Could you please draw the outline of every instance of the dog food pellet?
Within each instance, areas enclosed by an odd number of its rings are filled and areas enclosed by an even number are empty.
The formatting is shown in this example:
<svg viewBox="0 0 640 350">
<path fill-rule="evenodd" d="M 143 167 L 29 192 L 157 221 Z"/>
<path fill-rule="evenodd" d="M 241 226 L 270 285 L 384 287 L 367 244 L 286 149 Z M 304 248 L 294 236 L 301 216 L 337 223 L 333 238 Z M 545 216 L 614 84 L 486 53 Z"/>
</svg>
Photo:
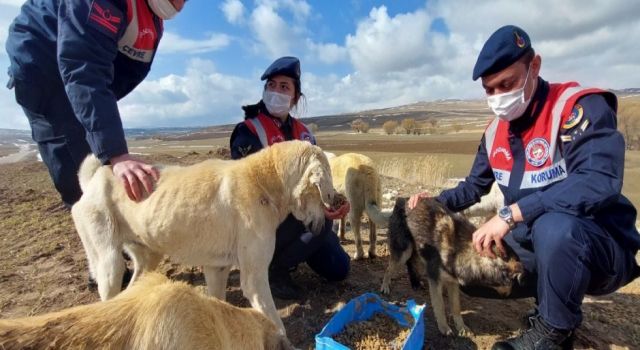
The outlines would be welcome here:
<svg viewBox="0 0 640 350">
<path fill-rule="evenodd" d="M 336 193 L 336 194 L 333 201 L 331 208 L 335 210 L 341 207 L 347 200 L 345 196 L 339 193 Z"/>
<path fill-rule="evenodd" d="M 377 313 L 367 320 L 348 324 L 345 329 L 334 337 L 335 340 L 353 350 L 376 350 L 401 349 L 410 332 L 410 329 L 400 326 L 394 319 L 387 315 L 382 313 Z"/>
</svg>

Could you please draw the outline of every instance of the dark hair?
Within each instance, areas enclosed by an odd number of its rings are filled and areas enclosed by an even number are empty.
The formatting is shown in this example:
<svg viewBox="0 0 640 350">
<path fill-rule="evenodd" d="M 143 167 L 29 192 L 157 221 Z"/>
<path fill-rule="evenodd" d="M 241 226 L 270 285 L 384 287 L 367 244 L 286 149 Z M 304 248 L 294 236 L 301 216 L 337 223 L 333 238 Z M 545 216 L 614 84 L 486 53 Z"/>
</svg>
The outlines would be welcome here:
<svg viewBox="0 0 640 350">
<path fill-rule="evenodd" d="M 529 48 L 523 55 L 519 60 L 521 62 L 527 66 L 531 63 L 535 56 L 535 51 L 533 48 Z"/>
</svg>

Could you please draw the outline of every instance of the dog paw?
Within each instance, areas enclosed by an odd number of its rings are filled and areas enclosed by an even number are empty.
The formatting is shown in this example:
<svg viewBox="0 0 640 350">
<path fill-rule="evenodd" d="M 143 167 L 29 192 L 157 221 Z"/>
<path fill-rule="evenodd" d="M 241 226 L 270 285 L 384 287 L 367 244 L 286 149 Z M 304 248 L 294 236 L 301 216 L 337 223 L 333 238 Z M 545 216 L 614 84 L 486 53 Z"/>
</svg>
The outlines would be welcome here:
<svg viewBox="0 0 640 350">
<path fill-rule="evenodd" d="M 356 253 L 354 253 L 353 258 L 355 260 L 359 260 L 364 259 L 365 255 L 364 256 L 364 252 L 360 251 L 356 251 Z"/>
<path fill-rule="evenodd" d="M 377 258 L 377 253 L 374 251 L 369 251 L 368 254 L 368 258 L 372 259 Z"/>
<path fill-rule="evenodd" d="M 443 326 L 438 326 L 439 331 L 442 335 L 447 336 L 453 336 L 454 334 L 454 333 L 451 328 L 447 325 Z"/>
<path fill-rule="evenodd" d="M 390 288 L 388 284 L 383 284 L 380 288 L 380 292 L 383 294 L 389 294 L 390 292 Z"/>
<path fill-rule="evenodd" d="M 460 328 L 459 327 L 457 334 L 460 337 L 470 337 L 474 336 L 474 334 L 468 327 L 464 326 Z"/>
</svg>

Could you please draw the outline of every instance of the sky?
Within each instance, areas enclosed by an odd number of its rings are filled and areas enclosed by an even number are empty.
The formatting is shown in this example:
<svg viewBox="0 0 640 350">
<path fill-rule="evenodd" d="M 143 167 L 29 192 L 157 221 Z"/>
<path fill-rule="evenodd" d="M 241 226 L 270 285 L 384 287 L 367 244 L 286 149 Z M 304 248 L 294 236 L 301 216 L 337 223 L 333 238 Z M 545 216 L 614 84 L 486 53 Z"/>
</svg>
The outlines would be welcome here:
<svg viewBox="0 0 640 350">
<path fill-rule="evenodd" d="M 548 0 L 526 1 L 497 0 L 487 1 L 463 0 L 422 1 L 292 0 L 190 0 L 176 17 L 165 22 L 165 32 L 149 75 L 134 91 L 118 102 L 124 128 L 145 127 L 205 126 L 235 123 L 242 120 L 241 105 L 259 102 L 263 87 L 260 76 L 277 57 L 292 55 L 301 58 L 302 90 L 307 99 L 296 112 L 296 116 L 307 117 L 359 111 L 441 99 L 485 98 L 480 82 L 470 79 L 476 58 L 486 39 L 501 25 L 514 24 L 528 32 L 533 46 L 542 58 L 541 77 L 552 82 L 575 80 L 583 85 L 614 89 L 640 87 L 640 1 L 616 0 Z M 15 101 L 13 91 L 5 89 L 6 75 L 0 74 L 0 128 L 29 129 L 26 118 Z M 0 0 L 0 46 L 4 48 L 9 26 L 24 0 Z M 3 48 L 0 52 L 0 73 L 5 71 L 9 60 Z"/>
</svg>

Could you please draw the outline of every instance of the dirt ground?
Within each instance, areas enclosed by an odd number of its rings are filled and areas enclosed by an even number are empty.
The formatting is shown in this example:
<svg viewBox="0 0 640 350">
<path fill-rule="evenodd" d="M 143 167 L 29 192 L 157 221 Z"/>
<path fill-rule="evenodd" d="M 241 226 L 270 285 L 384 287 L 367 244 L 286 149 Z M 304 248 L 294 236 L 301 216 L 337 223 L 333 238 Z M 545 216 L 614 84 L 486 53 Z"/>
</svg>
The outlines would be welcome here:
<svg viewBox="0 0 640 350">
<path fill-rule="evenodd" d="M 86 262 L 82 246 L 73 226 L 70 215 L 60 204 L 44 166 L 36 160 L 0 165 L 0 318 L 8 318 L 35 315 L 68 307 L 98 301 L 97 293 L 88 290 Z M 303 264 L 293 274 L 294 280 L 306 289 L 306 297 L 298 302 L 275 300 L 290 338 L 298 346 L 308 350 L 314 348 L 314 337 L 343 303 L 365 292 L 377 292 L 387 263 L 386 232 L 379 229 L 377 249 L 379 259 L 353 261 L 349 277 L 343 282 L 330 283 L 321 279 Z M 636 280 L 616 293 L 600 297 L 589 297 L 584 304 L 584 323 L 577 333 L 577 348 L 608 349 L 640 349 L 640 280 Z M 495 340 L 514 335 L 520 327 L 520 318 L 533 304 L 533 299 L 515 300 L 489 300 L 462 296 L 463 319 L 476 335 L 469 337 L 443 337 L 438 334 L 432 311 L 427 305 L 425 349 L 489 349 Z M 417 291 L 411 290 L 406 274 L 402 273 L 393 280 L 391 295 L 384 297 L 388 301 L 401 302 L 411 299 L 428 304 L 428 293 L 426 289 Z M 201 288 L 204 282 L 201 270 L 197 267 L 182 266 L 166 260 L 160 268 L 173 279 L 187 281 Z M 239 272 L 231 273 L 226 299 L 236 305 L 249 306 L 239 288 Z M 191 153 L 180 159 L 169 156 L 156 156 L 152 160 L 165 163 L 190 163 L 207 158 L 212 155 Z M 385 177 L 383 187 L 397 189 L 400 195 L 408 195 L 419 191 L 416 187 Z M 351 254 L 354 250 L 352 236 L 348 231 L 345 249 Z"/>
</svg>

